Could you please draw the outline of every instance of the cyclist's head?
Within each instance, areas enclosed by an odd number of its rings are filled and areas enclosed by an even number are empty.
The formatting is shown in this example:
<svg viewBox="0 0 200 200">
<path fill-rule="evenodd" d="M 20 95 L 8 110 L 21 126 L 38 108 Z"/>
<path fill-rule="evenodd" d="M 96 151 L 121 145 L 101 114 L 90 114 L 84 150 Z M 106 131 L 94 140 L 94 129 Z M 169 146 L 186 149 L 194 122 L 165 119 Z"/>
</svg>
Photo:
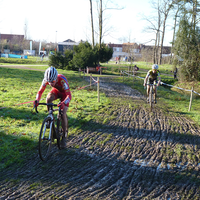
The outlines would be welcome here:
<svg viewBox="0 0 200 200">
<path fill-rule="evenodd" d="M 51 66 L 52 67 L 50 67 L 45 71 L 44 78 L 47 82 L 52 82 L 56 80 L 57 78 L 58 73 L 56 69 L 55 68 Z"/>
<path fill-rule="evenodd" d="M 152 66 L 152 70 L 158 70 L 158 65 L 157 64 L 153 64 Z"/>
</svg>

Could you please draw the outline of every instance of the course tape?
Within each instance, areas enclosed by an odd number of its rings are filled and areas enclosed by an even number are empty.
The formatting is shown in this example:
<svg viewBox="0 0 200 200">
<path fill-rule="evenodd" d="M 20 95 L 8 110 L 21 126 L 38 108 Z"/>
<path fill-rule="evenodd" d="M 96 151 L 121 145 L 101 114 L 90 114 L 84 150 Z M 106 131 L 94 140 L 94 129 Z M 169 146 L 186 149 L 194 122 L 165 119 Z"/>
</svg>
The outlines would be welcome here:
<svg viewBox="0 0 200 200">
<path fill-rule="evenodd" d="M 83 86 L 76 89 L 71 92 L 74 92 L 76 90 L 84 89 L 85 88 L 98 83 L 97 79 L 96 81 L 91 75 L 92 80 L 96 83 L 92 83 L 89 85 Z"/>
<path fill-rule="evenodd" d="M 166 85 L 167 86 L 176 88 L 182 90 L 189 92 L 192 92 L 200 96 L 200 94 L 193 90 L 186 89 L 171 85 L 167 84 L 163 82 L 161 82 L 161 85 Z M 129 72 L 123 71 L 121 71 L 121 72 L 126 74 L 130 76 L 137 77 L 138 78 L 143 79 L 145 78 L 137 76 L 127 73 Z"/>
<path fill-rule="evenodd" d="M 91 85 L 87 85 L 79 88 L 76 89 L 78 90 L 83 89 L 92 85 L 96 84 L 97 83 L 92 83 Z"/>
<path fill-rule="evenodd" d="M 96 80 L 92 77 L 91 76 L 92 80 L 96 83 L 92 83 L 92 84 L 81 87 L 80 87 L 75 90 L 80 90 L 95 84 L 99 82 Z M 36 100 L 32 101 L 24 102 L 19 104 L 13 105 L 16 106 L 25 104 L 32 103 Z M 8 107 L 0 107 L 0 110 L 6 108 Z M 76 91 L 74 90 L 75 91 L 70 91 L 72 92 Z M 42 98 L 41 100 L 43 100 Z"/>
</svg>

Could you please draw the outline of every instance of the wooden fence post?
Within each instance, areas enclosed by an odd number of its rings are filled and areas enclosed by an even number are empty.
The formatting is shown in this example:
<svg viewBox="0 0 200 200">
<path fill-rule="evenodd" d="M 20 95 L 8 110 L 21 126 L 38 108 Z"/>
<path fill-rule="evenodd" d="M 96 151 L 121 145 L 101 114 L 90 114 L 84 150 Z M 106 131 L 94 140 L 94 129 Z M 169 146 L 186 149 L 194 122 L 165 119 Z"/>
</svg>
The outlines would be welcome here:
<svg viewBox="0 0 200 200">
<path fill-rule="evenodd" d="M 99 90 L 100 88 L 99 77 L 97 77 L 97 88 L 98 98 L 98 102 L 100 102 L 100 94 Z"/>
<path fill-rule="evenodd" d="M 192 100 L 193 96 L 193 88 L 192 86 L 190 99 L 189 110 L 187 111 L 191 111 Z"/>
</svg>

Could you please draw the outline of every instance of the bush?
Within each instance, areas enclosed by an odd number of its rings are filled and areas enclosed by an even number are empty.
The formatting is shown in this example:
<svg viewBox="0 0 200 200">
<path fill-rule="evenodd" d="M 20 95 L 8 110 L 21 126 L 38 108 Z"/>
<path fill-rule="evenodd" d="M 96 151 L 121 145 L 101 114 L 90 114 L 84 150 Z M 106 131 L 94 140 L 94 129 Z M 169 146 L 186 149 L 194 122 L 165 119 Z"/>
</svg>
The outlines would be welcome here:
<svg viewBox="0 0 200 200">
<path fill-rule="evenodd" d="M 74 52 L 75 52 L 73 57 L 73 61 L 74 69 L 78 69 L 79 68 L 83 69 L 87 67 L 92 67 L 97 65 L 97 57 L 94 50 L 93 50 L 91 45 L 87 42 L 83 43 L 81 43 L 77 46 L 74 47 Z"/>
<path fill-rule="evenodd" d="M 49 61 L 49 65 L 55 67 L 59 69 L 64 69 L 69 70 L 67 69 L 74 70 L 78 70 L 79 68 L 83 69 L 87 67 L 96 67 L 99 62 L 105 62 L 109 61 L 112 57 L 113 52 L 112 48 L 107 47 L 105 44 L 101 44 L 101 47 L 98 46 L 100 45 L 96 45 L 93 49 L 92 46 L 87 42 L 83 43 L 81 43 L 77 46 L 74 46 L 74 50 L 66 50 L 63 56 L 60 52 L 54 54 L 50 56 Z"/>
<path fill-rule="evenodd" d="M 73 58 L 73 51 L 71 50 L 66 50 L 65 53 L 64 57 L 60 52 L 58 52 L 54 54 L 49 57 L 49 66 L 53 66 L 59 69 L 70 69 L 71 67 L 71 62 Z"/>
</svg>

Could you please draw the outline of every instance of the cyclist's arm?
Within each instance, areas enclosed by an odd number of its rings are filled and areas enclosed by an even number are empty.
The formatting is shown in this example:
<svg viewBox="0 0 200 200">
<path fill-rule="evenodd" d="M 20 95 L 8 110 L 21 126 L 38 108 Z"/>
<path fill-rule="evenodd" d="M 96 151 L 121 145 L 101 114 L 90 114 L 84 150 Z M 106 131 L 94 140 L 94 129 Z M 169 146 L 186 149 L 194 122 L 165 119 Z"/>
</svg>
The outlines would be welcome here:
<svg viewBox="0 0 200 200">
<path fill-rule="evenodd" d="M 70 102 L 71 98 L 71 94 L 67 79 L 64 77 L 63 81 L 64 79 L 64 84 L 62 81 L 62 85 L 64 92 L 65 90 L 66 96 L 66 98 L 61 102 L 64 103 L 66 105 Z"/>
<path fill-rule="evenodd" d="M 46 88 L 47 82 L 43 80 L 39 90 L 36 96 L 36 100 L 39 102 L 43 93 Z"/>
<path fill-rule="evenodd" d="M 144 80 L 144 86 L 146 86 L 148 77 L 149 77 L 149 73 L 148 72 Z"/>
<path fill-rule="evenodd" d="M 71 100 L 70 96 L 72 95 L 67 95 L 67 97 L 63 100 L 65 101 L 63 101 L 66 106 Z"/>
</svg>

